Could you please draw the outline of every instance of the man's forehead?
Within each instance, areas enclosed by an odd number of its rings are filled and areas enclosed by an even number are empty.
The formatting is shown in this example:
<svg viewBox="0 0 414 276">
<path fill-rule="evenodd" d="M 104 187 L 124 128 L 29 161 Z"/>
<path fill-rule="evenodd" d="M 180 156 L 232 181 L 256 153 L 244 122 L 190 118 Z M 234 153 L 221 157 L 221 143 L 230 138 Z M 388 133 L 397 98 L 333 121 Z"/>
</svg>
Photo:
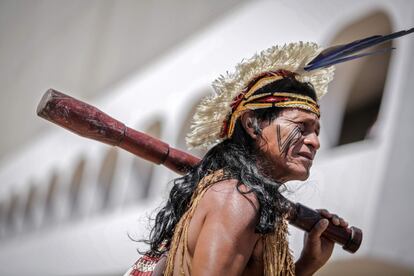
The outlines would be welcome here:
<svg viewBox="0 0 414 276">
<path fill-rule="evenodd" d="M 319 117 L 315 114 L 314 113 L 299 109 L 287 108 L 280 111 L 278 118 L 293 121 L 306 121 L 313 122 L 319 125 Z"/>
</svg>

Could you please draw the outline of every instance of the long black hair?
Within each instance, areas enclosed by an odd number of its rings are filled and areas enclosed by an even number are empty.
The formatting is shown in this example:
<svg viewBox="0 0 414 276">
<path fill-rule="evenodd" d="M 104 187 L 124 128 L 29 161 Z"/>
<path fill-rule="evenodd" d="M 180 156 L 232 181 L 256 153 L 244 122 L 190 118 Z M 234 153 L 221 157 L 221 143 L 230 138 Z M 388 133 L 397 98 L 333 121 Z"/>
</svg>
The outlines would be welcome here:
<svg viewBox="0 0 414 276">
<path fill-rule="evenodd" d="M 260 207 L 258 211 L 259 221 L 255 228 L 256 233 L 265 234 L 274 231 L 276 223 L 287 210 L 287 206 L 279 190 L 281 184 L 265 176 L 258 168 L 258 153 L 255 142 L 245 130 L 239 120 L 237 120 L 232 138 L 223 141 L 210 149 L 198 165 L 191 169 L 189 173 L 173 180 L 173 185 L 167 202 L 164 207 L 160 209 L 155 218 L 155 222 L 148 239 L 143 241 L 150 245 L 150 252 L 157 254 L 164 253 L 159 250 L 161 244 L 165 244 L 168 249 L 176 224 L 187 210 L 193 193 L 197 185 L 202 178 L 215 170 L 224 169 L 225 175 L 229 178 L 238 180 L 237 189 L 240 193 L 254 193 L 257 198 Z M 280 91 L 299 93 L 310 96 L 316 100 L 315 92 L 310 84 L 298 82 L 292 75 L 258 89 L 255 94 Z M 261 135 L 260 122 L 266 121 L 270 122 L 277 117 L 280 109 L 275 108 L 253 110 L 255 121 L 254 128 L 258 135 Z M 244 185 L 248 188 L 247 192 L 240 191 L 240 185 Z"/>
</svg>

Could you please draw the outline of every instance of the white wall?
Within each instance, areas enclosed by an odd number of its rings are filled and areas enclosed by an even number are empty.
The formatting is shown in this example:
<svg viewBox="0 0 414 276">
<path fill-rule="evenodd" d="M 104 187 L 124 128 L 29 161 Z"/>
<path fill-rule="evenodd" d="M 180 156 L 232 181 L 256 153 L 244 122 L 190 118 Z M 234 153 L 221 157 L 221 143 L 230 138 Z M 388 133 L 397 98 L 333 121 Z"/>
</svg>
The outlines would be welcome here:
<svg viewBox="0 0 414 276">
<path fill-rule="evenodd" d="M 413 75 L 414 69 L 414 59 L 411 51 L 414 47 L 414 42 L 412 39 L 406 42 L 406 53 L 405 58 L 400 61 L 403 63 L 403 70 L 399 71 L 401 81 L 398 85 L 400 90 L 399 93 L 395 93 L 390 97 L 399 97 L 400 103 L 390 133 L 391 139 L 386 162 L 386 166 L 383 167 L 382 192 L 375 207 L 377 213 L 374 224 L 375 234 L 372 243 L 372 248 L 380 257 L 387 258 L 396 258 L 408 264 L 414 265 L 414 239 L 412 235 L 414 227 L 412 217 L 412 213 L 414 205 L 412 197 L 414 190 L 411 173 L 414 168 L 414 158 L 412 146 L 412 141 L 414 141 L 414 133 L 412 125 L 412 121 L 414 118 L 414 111 L 412 107 L 414 96 L 412 92 L 414 85 Z M 413 12 L 411 18 L 414 18 Z"/>
<path fill-rule="evenodd" d="M 0 159 L 7 159 L 9 154 L 14 154 L 14 150 L 30 143 L 31 139 L 51 129 L 49 125 L 36 119 L 34 115 L 34 107 L 44 91 L 51 87 L 63 90 L 90 100 L 107 94 L 113 86 L 145 67 L 154 59 L 167 52 L 173 47 L 180 44 L 192 34 L 205 28 L 211 21 L 216 20 L 242 3 L 244 0 L 212 0 L 208 1 L 196 0 L 162 1 L 157 0 L 147 1 L 121 0 L 90 1 L 74 0 L 70 1 L 38 0 L 29 1 L 21 0 L 1 0 L 0 5 L 0 80 L 3 89 L 0 95 L 0 120 L 2 127 L 2 134 L 0 138 Z"/>
</svg>

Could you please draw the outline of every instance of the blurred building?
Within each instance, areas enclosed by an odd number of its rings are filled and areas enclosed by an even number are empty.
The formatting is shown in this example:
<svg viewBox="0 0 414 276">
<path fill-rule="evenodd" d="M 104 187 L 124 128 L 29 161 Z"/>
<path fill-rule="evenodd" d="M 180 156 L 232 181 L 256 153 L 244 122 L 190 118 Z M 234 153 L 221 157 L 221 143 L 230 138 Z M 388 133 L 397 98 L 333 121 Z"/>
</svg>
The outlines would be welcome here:
<svg viewBox="0 0 414 276">
<path fill-rule="evenodd" d="M 129 126 L 156 136 L 176 147 L 185 149 L 184 140 L 194 109 L 201 97 L 211 92 L 210 82 L 244 58 L 272 45 L 293 41 L 314 41 L 326 46 L 338 44 L 374 34 L 385 34 L 414 26 L 414 1 L 265 1 L 243 2 L 235 1 L 199 1 L 171 1 L 166 8 L 164 2 L 126 1 L 76 1 L 64 4 L 53 1 L 24 2 L 12 1 L 0 3 L 0 22 L 24 22 L 1 28 L 1 37 L 9 37 L 25 51 L 21 54 L 13 53 L 13 43 L 1 43 L 0 56 L 9 56 L 10 67 L 2 65 L 5 91 L 16 91 L 19 101 L 9 94 L 1 94 L 1 105 L 10 112 L 1 117 L 5 128 L 0 167 L 0 275 L 121 275 L 138 257 L 137 248 L 144 249 L 144 245 L 131 240 L 144 238 L 148 231 L 148 218 L 167 196 L 171 179 L 177 175 L 162 167 L 157 167 L 120 150 L 79 137 L 35 117 L 34 111 L 42 93 L 50 87 L 86 100 Z M 398 49 L 390 54 L 372 57 L 337 66 L 336 77 L 322 103 L 321 148 L 308 181 L 304 183 L 290 183 L 288 196 L 315 208 L 323 207 L 341 215 L 352 224 L 365 230 L 363 244 L 357 253 L 352 255 L 337 247 L 330 262 L 317 275 L 412 275 L 414 268 L 414 222 L 412 218 L 414 188 L 410 172 L 414 167 L 414 157 L 411 143 L 414 139 L 413 118 L 414 88 L 414 36 L 408 36 L 387 44 Z M 291 228 L 291 243 L 296 257 L 300 252 L 303 233 Z M 28 8 L 28 19 L 23 15 L 13 21 L 13 13 Z M 27 129 L 19 130 L 20 126 L 29 122 Z M 31 17 L 37 24 L 29 25 Z M 204 152 L 192 152 L 200 156 Z"/>
</svg>

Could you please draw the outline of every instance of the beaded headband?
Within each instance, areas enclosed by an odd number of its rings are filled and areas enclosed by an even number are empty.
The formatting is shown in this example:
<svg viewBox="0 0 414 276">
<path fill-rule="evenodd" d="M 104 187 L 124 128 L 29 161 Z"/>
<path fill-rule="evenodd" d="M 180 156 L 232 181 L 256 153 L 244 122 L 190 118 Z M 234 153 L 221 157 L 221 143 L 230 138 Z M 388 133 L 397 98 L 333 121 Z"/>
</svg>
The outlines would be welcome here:
<svg viewBox="0 0 414 276">
<path fill-rule="evenodd" d="M 241 93 L 240 96 L 231 103 L 232 111 L 229 120 L 224 120 L 222 131 L 220 137 L 230 138 L 232 136 L 236 122 L 242 113 L 247 110 L 252 110 L 275 107 L 284 108 L 290 107 L 291 108 L 299 108 L 314 113 L 319 117 L 320 113 L 319 106 L 315 100 L 308 96 L 292 92 L 280 92 L 282 91 L 274 92 L 262 93 L 258 95 L 253 95 L 256 91 L 270 83 L 283 79 L 283 76 L 277 75 L 268 77 L 264 77 L 258 80 L 245 94 Z"/>
</svg>

